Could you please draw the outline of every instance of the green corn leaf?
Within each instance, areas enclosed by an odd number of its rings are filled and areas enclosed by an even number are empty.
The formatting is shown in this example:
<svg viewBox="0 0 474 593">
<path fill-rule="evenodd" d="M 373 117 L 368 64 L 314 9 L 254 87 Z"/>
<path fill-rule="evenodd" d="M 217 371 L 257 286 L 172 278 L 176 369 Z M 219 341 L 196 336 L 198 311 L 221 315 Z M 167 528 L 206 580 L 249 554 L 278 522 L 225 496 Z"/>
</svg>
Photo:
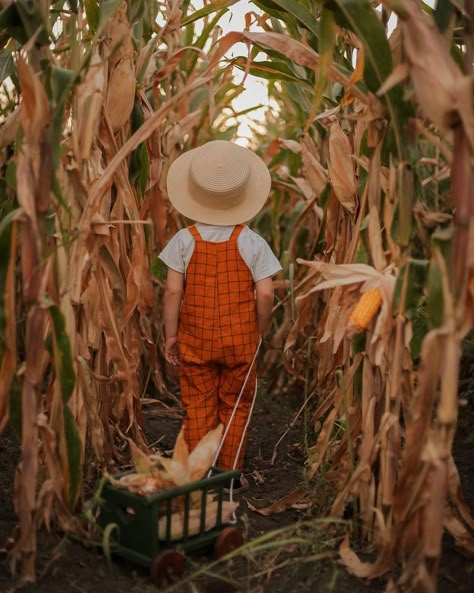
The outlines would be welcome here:
<svg viewBox="0 0 474 593">
<path fill-rule="evenodd" d="M 299 24 L 319 38 L 319 24 L 317 20 L 306 7 L 299 0 L 273 0 L 269 1 L 265 0 L 261 0 L 255 3 L 265 10 L 282 11 L 277 17 L 283 19 L 285 13 L 289 14 L 295 18 Z"/>
<path fill-rule="evenodd" d="M 50 305 L 50 312 L 52 319 L 54 332 L 53 339 L 54 361 L 57 375 L 59 378 L 63 403 L 66 404 L 71 397 L 75 384 L 76 377 L 74 369 L 70 342 L 65 325 L 65 320 L 63 315 L 56 305 Z"/>
<path fill-rule="evenodd" d="M 68 493 L 70 508 L 73 509 L 77 498 L 81 481 L 82 473 L 81 453 L 82 449 L 81 441 L 73 415 L 69 407 L 65 404 L 63 409 L 64 431 L 68 465 L 69 491 Z"/>
<path fill-rule="evenodd" d="M 233 5 L 239 0 L 215 0 L 208 4 L 201 9 L 194 12 L 185 18 L 181 21 L 181 26 L 184 27 L 210 14 Z"/>
<path fill-rule="evenodd" d="M 148 176 L 149 162 L 149 158 L 147 146 L 144 141 L 141 146 L 139 157 L 140 168 L 138 181 L 138 185 L 139 195 L 144 196 L 146 188 Z"/>
<path fill-rule="evenodd" d="M 98 0 L 85 0 L 84 4 L 87 18 L 88 26 L 92 33 L 96 32 L 99 25 L 100 12 Z"/>
<path fill-rule="evenodd" d="M 2 10 L 0 12 L 0 31 L 2 31 L 2 37 L 6 40 L 10 38 L 14 39 L 22 44 L 27 42 L 29 38 L 27 33 L 25 32 L 21 18 L 17 7 L 17 3 L 11 3 Z"/>
<path fill-rule="evenodd" d="M 35 41 L 37 44 L 44 45 L 48 44 L 49 40 L 49 34 L 46 25 L 44 21 L 40 3 L 35 0 L 17 0 L 16 4 L 19 16 L 23 26 L 23 29 L 28 39 L 29 39 L 36 35 Z"/>
<path fill-rule="evenodd" d="M 429 269 L 426 306 L 427 318 L 431 328 L 440 327 L 444 321 L 444 299 L 442 277 L 441 270 L 438 262 L 434 257 L 430 263 Z"/>
<path fill-rule="evenodd" d="M 413 360 L 416 361 L 420 358 L 422 345 L 424 338 L 429 331 L 429 327 L 427 322 L 425 309 L 422 307 L 418 307 L 416 316 L 412 319 L 412 338 L 410 344 L 410 350 Z"/>
<path fill-rule="evenodd" d="M 364 79 L 369 90 L 376 93 L 383 83 L 391 73 L 393 69 L 392 55 L 383 24 L 377 15 L 369 0 L 328 0 L 324 6 L 328 9 L 333 11 L 337 22 L 341 26 L 349 29 L 358 35 L 363 44 L 365 52 Z M 407 144 L 405 130 L 405 124 L 410 112 L 410 108 L 403 98 L 403 93 L 401 85 L 397 85 L 383 96 L 390 114 L 394 141 L 399 160 L 407 157 Z"/>
<path fill-rule="evenodd" d="M 289 82 L 300 82 L 304 84 L 309 84 L 309 81 L 298 77 L 294 74 L 287 64 L 283 62 L 267 61 L 252 61 L 250 68 L 250 74 L 257 77 L 269 80 L 279 80 Z M 246 58 L 238 57 L 231 63 L 241 70 L 244 71 L 246 67 Z"/>
<path fill-rule="evenodd" d="M 11 224 L 3 226 L 3 232 L 0 232 L 0 368 L 1 366 L 5 349 L 6 312 L 5 307 L 5 294 L 8 270 L 10 261 L 11 236 L 12 230 Z"/>
<path fill-rule="evenodd" d="M 14 160 L 12 160 L 8 163 L 5 176 L 5 179 L 8 186 L 15 191 L 16 191 L 16 164 Z"/>
<path fill-rule="evenodd" d="M 447 29 L 451 20 L 454 10 L 453 4 L 451 0 L 437 0 L 436 7 L 433 14 L 434 21 L 438 29 L 443 34 Z"/>
<path fill-rule="evenodd" d="M 58 108 L 62 106 L 66 100 L 68 94 L 72 88 L 78 77 L 78 73 L 71 70 L 62 68 L 57 66 L 53 66 L 51 72 L 51 91 L 53 100 L 56 108 Z"/>
<path fill-rule="evenodd" d="M 122 0 L 101 0 L 99 3 L 99 17 L 97 29 L 101 30 L 105 25 L 115 14 L 122 3 Z"/>
<path fill-rule="evenodd" d="M 409 319 L 413 319 L 418 315 L 418 311 L 423 293 L 425 284 L 428 267 L 428 261 L 411 258 L 409 258 L 405 264 L 401 267 L 395 286 L 393 300 L 393 312 L 403 315 Z"/>
<path fill-rule="evenodd" d="M 311 113 L 309 118 L 311 122 L 316 115 L 329 79 L 329 74 L 333 58 L 336 39 L 336 35 L 334 17 L 333 13 L 327 9 L 323 9 L 321 14 L 319 43 L 320 61 L 317 83 L 315 87 Z"/>
<path fill-rule="evenodd" d="M 163 261 L 159 257 L 155 256 L 151 262 L 151 271 L 154 277 L 162 281 L 166 279 L 167 272 L 167 268 Z"/>
<path fill-rule="evenodd" d="M 78 11 L 78 0 L 67 0 L 67 4 L 72 12 L 77 13 Z"/>
<path fill-rule="evenodd" d="M 0 84 L 6 79 L 11 76 L 14 70 L 14 63 L 11 50 L 7 49 L 0 50 Z"/>
<path fill-rule="evenodd" d="M 399 197 L 398 208 L 398 226 L 397 241 L 402 247 L 407 247 L 410 243 L 413 225 L 413 207 L 415 199 L 414 192 L 414 182 L 412 169 L 402 164 L 398 170 L 398 193 Z"/>
</svg>

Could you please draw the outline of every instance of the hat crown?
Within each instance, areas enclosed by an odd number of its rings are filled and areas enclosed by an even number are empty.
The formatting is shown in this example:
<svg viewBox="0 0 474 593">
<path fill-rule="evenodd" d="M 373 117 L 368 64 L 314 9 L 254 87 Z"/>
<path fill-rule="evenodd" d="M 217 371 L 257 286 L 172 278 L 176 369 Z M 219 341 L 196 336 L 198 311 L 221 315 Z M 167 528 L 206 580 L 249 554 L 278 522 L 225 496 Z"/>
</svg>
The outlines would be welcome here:
<svg viewBox="0 0 474 593">
<path fill-rule="evenodd" d="M 250 165 L 246 153 L 239 147 L 226 142 L 210 142 L 203 150 L 196 153 L 190 164 L 190 176 L 197 188 L 218 199 L 235 197 L 244 190 L 250 176 Z"/>
</svg>

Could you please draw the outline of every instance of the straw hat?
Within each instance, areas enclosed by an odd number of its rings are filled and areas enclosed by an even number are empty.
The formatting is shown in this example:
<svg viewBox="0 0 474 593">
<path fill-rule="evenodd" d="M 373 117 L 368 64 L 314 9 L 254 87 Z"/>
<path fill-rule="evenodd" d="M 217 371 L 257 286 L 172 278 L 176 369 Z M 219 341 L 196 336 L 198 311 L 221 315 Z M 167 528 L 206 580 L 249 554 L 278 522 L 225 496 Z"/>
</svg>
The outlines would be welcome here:
<svg viewBox="0 0 474 593">
<path fill-rule="evenodd" d="M 261 210 L 269 194 L 271 183 L 270 173 L 264 162 L 252 151 L 228 141 L 215 140 L 182 154 L 171 164 L 167 178 L 167 188 L 170 201 L 180 213 L 194 221 L 221 226 L 239 224 L 252 218 Z"/>
</svg>

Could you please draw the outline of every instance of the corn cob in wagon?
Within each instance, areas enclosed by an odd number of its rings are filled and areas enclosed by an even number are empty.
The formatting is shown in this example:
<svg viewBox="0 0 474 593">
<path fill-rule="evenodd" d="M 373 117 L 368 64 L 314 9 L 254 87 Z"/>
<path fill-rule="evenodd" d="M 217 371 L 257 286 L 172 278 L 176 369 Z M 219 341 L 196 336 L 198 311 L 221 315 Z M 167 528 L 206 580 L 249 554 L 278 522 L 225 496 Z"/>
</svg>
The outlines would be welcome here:
<svg viewBox="0 0 474 593">
<path fill-rule="evenodd" d="M 132 440 L 128 439 L 135 471 L 117 478 L 108 475 L 109 482 L 116 488 L 127 490 L 131 493 L 146 497 L 202 480 L 208 472 L 217 452 L 223 433 L 223 425 L 221 424 L 202 438 L 194 450 L 190 453 L 182 429 L 178 436 L 171 459 L 156 454 L 148 455 L 139 449 Z M 209 531 L 218 524 L 227 523 L 238 506 L 237 502 L 215 500 L 215 493 L 204 493 L 198 489 L 187 493 L 173 496 L 168 506 L 162 506 L 158 526 L 159 537 L 164 539 L 168 533 L 171 541 L 179 540 L 183 535 L 187 523 L 186 532 L 188 537 L 198 534 L 202 530 L 201 520 L 204 515 L 204 531 Z M 130 506 L 126 512 L 132 516 L 136 513 Z"/>
</svg>

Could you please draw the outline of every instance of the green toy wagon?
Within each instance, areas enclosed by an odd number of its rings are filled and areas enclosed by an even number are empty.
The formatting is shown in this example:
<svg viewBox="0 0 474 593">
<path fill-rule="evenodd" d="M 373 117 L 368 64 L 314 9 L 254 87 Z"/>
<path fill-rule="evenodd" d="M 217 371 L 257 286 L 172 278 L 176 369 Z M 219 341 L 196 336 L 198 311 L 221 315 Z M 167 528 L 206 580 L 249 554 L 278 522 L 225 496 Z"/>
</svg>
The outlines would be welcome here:
<svg viewBox="0 0 474 593">
<path fill-rule="evenodd" d="M 211 476 L 185 485 L 147 495 L 137 494 L 116 486 L 110 481 L 105 482 L 101 495 L 101 503 L 98 523 L 103 529 L 109 524 L 116 526 L 111 533 L 113 553 L 142 566 L 149 567 L 152 581 L 159 586 L 168 581 L 179 578 L 183 575 L 185 566 L 185 554 L 197 551 L 203 551 L 213 546 L 215 556 L 221 557 L 243 544 L 243 537 L 241 531 L 233 525 L 229 518 L 223 518 L 224 492 L 231 479 L 237 479 L 241 473 L 237 470 L 225 471 L 213 468 Z M 120 478 L 132 472 L 127 472 L 115 477 Z"/>
</svg>

